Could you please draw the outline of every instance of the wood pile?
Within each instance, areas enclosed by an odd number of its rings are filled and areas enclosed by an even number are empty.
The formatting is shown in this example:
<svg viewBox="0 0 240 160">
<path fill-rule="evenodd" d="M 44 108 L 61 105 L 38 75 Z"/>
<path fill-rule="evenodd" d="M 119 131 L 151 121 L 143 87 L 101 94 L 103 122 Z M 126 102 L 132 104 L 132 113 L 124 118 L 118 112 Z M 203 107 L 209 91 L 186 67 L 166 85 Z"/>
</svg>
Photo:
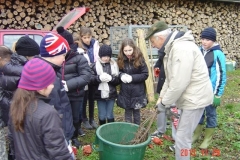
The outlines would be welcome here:
<svg viewBox="0 0 240 160">
<path fill-rule="evenodd" d="M 153 0 L 149 1 L 131 0 L 122 1 L 118 0 L 101 0 L 97 1 L 91 0 L 35 0 L 0 0 L 0 28 L 5 29 L 34 29 L 51 30 L 61 19 L 65 14 L 69 12 L 72 8 L 84 6 L 90 7 L 90 11 L 83 16 L 74 24 L 68 29 L 72 32 L 77 32 L 80 30 L 80 26 L 92 27 L 94 37 L 99 40 L 100 43 L 105 43 L 110 44 L 109 36 L 110 34 L 110 27 L 123 26 L 132 24 L 141 25 L 151 25 L 157 20 L 163 20 L 172 25 L 186 25 L 188 29 L 192 30 L 198 44 L 200 44 L 199 36 L 202 29 L 208 26 L 216 28 L 218 35 L 218 41 L 229 59 L 240 60 L 240 54 L 238 54 L 240 46 L 240 3 L 228 3 L 208 1 L 182 0 Z"/>
</svg>

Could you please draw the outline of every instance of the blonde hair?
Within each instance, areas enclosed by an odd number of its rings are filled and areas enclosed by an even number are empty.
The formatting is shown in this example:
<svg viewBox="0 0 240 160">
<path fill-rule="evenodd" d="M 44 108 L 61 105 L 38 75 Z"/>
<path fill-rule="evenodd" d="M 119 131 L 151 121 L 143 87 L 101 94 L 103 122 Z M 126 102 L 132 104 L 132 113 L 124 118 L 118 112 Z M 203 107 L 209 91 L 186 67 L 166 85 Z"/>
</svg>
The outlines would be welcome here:
<svg viewBox="0 0 240 160">
<path fill-rule="evenodd" d="M 11 48 L 13 52 L 16 52 L 16 48 L 15 50 L 17 41 L 12 44 L 12 48 Z"/>
</svg>

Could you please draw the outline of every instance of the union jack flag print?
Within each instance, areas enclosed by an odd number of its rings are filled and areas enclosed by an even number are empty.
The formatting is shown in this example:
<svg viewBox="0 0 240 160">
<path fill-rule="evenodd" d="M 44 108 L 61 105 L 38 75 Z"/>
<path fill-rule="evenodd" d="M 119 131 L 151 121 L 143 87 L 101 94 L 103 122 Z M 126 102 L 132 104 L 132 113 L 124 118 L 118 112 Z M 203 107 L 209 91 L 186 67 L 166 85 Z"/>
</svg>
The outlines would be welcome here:
<svg viewBox="0 0 240 160">
<path fill-rule="evenodd" d="M 67 41 L 61 36 L 57 34 L 49 33 L 46 35 L 45 42 L 45 47 L 47 52 L 52 56 L 56 55 L 57 54 L 62 54 L 67 53 L 70 49 L 70 48 Z"/>
</svg>

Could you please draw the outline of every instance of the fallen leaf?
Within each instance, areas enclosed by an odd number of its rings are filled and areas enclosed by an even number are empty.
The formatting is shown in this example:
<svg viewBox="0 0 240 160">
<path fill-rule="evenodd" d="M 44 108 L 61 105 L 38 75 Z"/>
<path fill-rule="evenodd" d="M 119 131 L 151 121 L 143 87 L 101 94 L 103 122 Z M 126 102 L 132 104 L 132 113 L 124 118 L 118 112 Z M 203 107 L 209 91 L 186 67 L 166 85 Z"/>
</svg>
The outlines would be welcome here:
<svg viewBox="0 0 240 160">
<path fill-rule="evenodd" d="M 83 155 L 87 156 L 91 154 L 92 152 L 92 147 L 89 145 L 85 145 L 82 147 Z"/>
</svg>

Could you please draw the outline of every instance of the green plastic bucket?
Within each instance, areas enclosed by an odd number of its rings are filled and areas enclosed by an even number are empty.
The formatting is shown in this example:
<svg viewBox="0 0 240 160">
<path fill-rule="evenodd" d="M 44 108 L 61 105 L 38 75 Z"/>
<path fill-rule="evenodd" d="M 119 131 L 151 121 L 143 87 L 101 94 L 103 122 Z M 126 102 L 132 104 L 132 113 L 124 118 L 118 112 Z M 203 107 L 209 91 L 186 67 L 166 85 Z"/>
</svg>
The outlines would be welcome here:
<svg viewBox="0 0 240 160">
<path fill-rule="evenodd" d="M 133 145 L 124 145 L 134 139 L 136 133 L 139 126 L 135 124 L 123 122 L 114 122 L 112 123 L 108 123 L 101 126 L 97 129 L 96 134 L 95 141 L 93 145 L 93 149 L 99 152 L 99 159 L 102 160 L 142 160 L 144 157 L 146 146 L 150 143 L 151 139 L 149 135 L 148 139 L 144 142 L 139 144 Z"/>
</svg>

